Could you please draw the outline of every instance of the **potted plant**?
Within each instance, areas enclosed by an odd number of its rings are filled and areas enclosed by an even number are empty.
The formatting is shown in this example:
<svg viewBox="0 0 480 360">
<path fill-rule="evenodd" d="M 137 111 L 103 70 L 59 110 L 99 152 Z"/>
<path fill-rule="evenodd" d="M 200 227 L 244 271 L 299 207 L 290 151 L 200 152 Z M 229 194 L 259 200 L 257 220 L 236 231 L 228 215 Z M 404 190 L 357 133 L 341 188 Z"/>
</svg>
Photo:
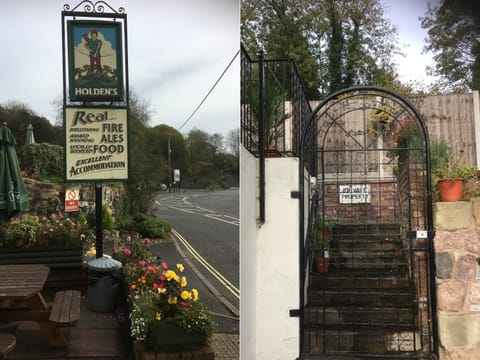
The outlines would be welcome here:
<svg viewBox="0 0 480 360">
<path fill-rule="evenodd" d="M 88 247 L 93 241 L 93 231 L 82 214 L 76 219 L 60 213 L 53 213 L 48 216 L 41 216 L 26 214 L 13 218 L 7 223 L 0 226 L 0 263 L 6 264 L 25 263 L 43 263 L 51 267 L 68 266 L 82 266 L 82 257 L 83 249 Z"/>
<path fill-rule="evenodd" d="M 458 201 L 462 198 L 464 179 L 472 173 L 472 168 L 466 165 L 459 164 L 458 160 L 454 159 L 450 154 L 450 150 L 447 143 L 443 140 L 436 140 L 431 142 L 431 168 L 434 179 L 437 185 L 441 201 L 451 202 Z"/>
<path fill-rule="evenodd" d="M 276 91 L 271 85 L 267 85 L 264 91 L 263 111 L 264 129 L 264 144 L 266 157 L 279 157 L 280 153 L 278 150 L 278 141 L 284 137 L 285 133 L 285 123 L 290 118 L 290 114 L 285 111 L 285 106 L 286 98 L 284 93 Z M 258 147 L 259 143 L 259 130 L 260 108 L 258 100 L 258 95 L 254 92 L 253 96 L 252 111 L 253 117 L 249 131 L 253 143 Z"/>
<path fill-rule="evenodd" d="M 324 218 L 317 221 L 317 230 L 315 242 L 315 260 L 316 270 L 319 272 L 328 272 L 330 265 L 331 260 L 330 253 L 330 246 L 333 235 L 333 229 L 335 225 L 332 219 Z"/>
<path fill-rule="evenodd" d="M 131 335 L 136 343 L 136 352 L 152 351 L 157 352 L 172 352 L 193 349 L 205 345 L 216 330 L 216 325 L 213 320 L 211 313 L 199 299 L 199 292 L 193 288 L 188 288 L 187 278 L 183 274 L 184 268 L 182 264 L 176 264 L 173 268 L 163 261 L 159 262 L 147 248 L 151 240 L 128 236 L 119 242 L 116 256 L 122 261 L 125 280 L 128 290 L 128 299 L 130 310 L 130 327 Z"/>
<path fill-rule="evenodd" d="M 397 106 L 392 105 L 384 104 L 369 113 L 367 119 L 367 130 L 369 135 L 376 137 L 382 135 L 386 137 L 390 136 L 391 131 L 394 124 L 395 115 L 399 110 Z"/>
</svg>

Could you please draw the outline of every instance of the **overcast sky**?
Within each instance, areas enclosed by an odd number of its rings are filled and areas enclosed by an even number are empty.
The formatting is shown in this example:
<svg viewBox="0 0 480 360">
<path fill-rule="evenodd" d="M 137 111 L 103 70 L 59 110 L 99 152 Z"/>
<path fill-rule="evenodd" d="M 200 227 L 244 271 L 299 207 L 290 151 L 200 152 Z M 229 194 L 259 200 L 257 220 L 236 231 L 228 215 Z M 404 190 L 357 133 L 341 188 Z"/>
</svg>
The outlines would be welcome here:
<svg viewBox="0 0 480 360">
<path fill-rule="evenodd" d="M 239 0 L 108 0 L 105 2 L 118 11 L 119 7 L 124 7 L 127 15 L 129 76 L 130 85 L 141 100 L 149 101 L 154 112 L 150 125 L 166 124 L 178 129 L 196 108 L 226 68 L 239 49 Z M 0 105 L 10 101 L 19 101 L 25 104 L 37 114 L 55 123 L 55 110 L 51 103 L 63 95 L 62 64 L 62 33 L 61 13 L 64 4 L 69 4 L 71 9 L 80 4 L 82 0 L 25 0 L 7 1 L 1 0 L 0 14 L 2 54 L 0 58 Z M 180 131 L 185 134 L 193 128 L 198 128 L 210 133 L 225 133 L 239 126 L 239 55 L 199 110 Z"/>
<path fill-rule="evenodd" d="M 424 17 L 427 10 L 427 3 L 431 3 L 432 7 L 439 5 L 440 0 L 380 0 L 384 5 L 386 10 L 385 14 L 399 30 L 400 44 L 402 50 L 407 56 L 404 58 L 397 58 L 399 76 L 402 81 L 413 81 L 421 79 L 425 80 L 427 84 L 434 79 L 426 75 L 426 66 L 433 65 L 431 53 L 422 54 L 425 43 L 425 39 L 428 35 L 426 30 L 421 27 L 421 23 L 418 17 Z"/>
<path fill-rule="evenodd" d="M 129 69 L 130 85 L 141 100 L 149 101 L 154 112 L 151 125 L 166 124 L 178 129 L 188 118 L 206 95 L 238 51 L 239 47 L 239 0 L 110 0 L 106 2 L 116 10 L 123 6 L 127 14 Z M 69 2 L 65 0 L 24 0 L 8 1 L 0 0 L 1 6 L 0 14 L 2 54 L 0 58 L 0 103 L 19 101 L 25 104 L 37 114 L 55 122 L 55 111 L 51 101 L 62 97 L 61 11 L 66 2 L 72 8 L 79 4 L 80 0 Z M 401 45 L 408 56 L 398 60 L 401 80 L 413 80 L 426 77 L 425 66 L 431 63 L 431 54 L 421 54 L 426 31 L 421 28 L 418 17 L 424 16 L 427 6 L 427 0 L 381 0 L 386 7 L 386 14 L 399 29 Z M 185 134 L 193 128 L 198 128 L 208 132 L 225 134 L 239 125 L 239 56 L 234 62 L 200 109 L 180 131 Z"/>
</svg>

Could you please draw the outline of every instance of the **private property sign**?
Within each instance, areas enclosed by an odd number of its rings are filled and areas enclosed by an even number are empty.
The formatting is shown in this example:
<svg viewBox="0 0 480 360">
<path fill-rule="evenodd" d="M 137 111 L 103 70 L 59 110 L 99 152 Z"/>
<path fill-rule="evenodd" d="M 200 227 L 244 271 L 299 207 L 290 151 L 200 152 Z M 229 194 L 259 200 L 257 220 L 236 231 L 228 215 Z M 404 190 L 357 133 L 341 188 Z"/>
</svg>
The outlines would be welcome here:
<svg viewBox="0 0 480 360">
<path fill-rule="evenodd" d="M 127 109 L 113 108 L 90 108 L 66 107 L 65 114 L 66 149 L 65 154 L 66 169 L 65 180 L 70 181 L 128 180 L 128 134 Z"/>
<path fill-rule="evenodd" d="M 371 202 L 371 198 L 370 185 L 366 184 L 362 184 L 358 185 L 339 185 L 339 200 L 340 204 L 354 204 L 369 203 Z"/>
</svg>

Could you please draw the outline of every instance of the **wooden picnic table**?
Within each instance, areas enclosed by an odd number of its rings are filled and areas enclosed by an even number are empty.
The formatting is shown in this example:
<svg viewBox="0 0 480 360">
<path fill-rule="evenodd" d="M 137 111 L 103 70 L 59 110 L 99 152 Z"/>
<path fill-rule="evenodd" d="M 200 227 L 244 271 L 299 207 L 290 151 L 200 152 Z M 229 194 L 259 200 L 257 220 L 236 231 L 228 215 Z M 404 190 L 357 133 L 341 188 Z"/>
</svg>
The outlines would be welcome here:
<svg viewBox="0 0 480 360">
<path fill-rule="evenodd" d="M 23 265 L 0 265 L 0 321 L 36 321 L 43 333 L 47 336 L 50 346 L 55 347 L 65 347 L 67 343 L 65 338 L 60 330 L 61 327 L 73 325 L 78 320 L 80 312 L 80 293 L 73 291 L 63 291 L 56 294 L 53 305 L 49 306 L 42 295 L 42 291 L 49 273 L 49 268 L 41 264 L 27 264 Z"/>
</svg>

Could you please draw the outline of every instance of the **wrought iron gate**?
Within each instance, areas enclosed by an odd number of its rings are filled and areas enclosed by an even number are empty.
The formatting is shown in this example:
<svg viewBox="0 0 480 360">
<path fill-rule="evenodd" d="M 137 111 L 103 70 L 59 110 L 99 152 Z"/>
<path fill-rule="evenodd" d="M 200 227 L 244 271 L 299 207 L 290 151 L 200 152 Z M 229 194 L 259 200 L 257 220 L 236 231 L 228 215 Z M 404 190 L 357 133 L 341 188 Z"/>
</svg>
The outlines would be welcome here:
<svg viewBox="0 0 480 360">
<path fill-rule="evenodd" d="M 300 195 L 301 224 L 307 217 L 303 209 L 310 209 L 306 228 L 300 229 L 301 248 L 300 261 L 303 271 L 301 282 L 301 359 L 397 358 L 422 359 L 436 359 L 438 355 L 436 328 L 432 217 L 429 145 L 428 132 L 420 115 L 407 100 L 388 90 L 372 87 L 356 87 L 335 93 L 317 106 L 303 132 L 300 153 Z M 314 267 L 316 258 L 322 264 L 318 270 Z M 311 177 L 310 186 L 304 180 Z"/>
</svg>

